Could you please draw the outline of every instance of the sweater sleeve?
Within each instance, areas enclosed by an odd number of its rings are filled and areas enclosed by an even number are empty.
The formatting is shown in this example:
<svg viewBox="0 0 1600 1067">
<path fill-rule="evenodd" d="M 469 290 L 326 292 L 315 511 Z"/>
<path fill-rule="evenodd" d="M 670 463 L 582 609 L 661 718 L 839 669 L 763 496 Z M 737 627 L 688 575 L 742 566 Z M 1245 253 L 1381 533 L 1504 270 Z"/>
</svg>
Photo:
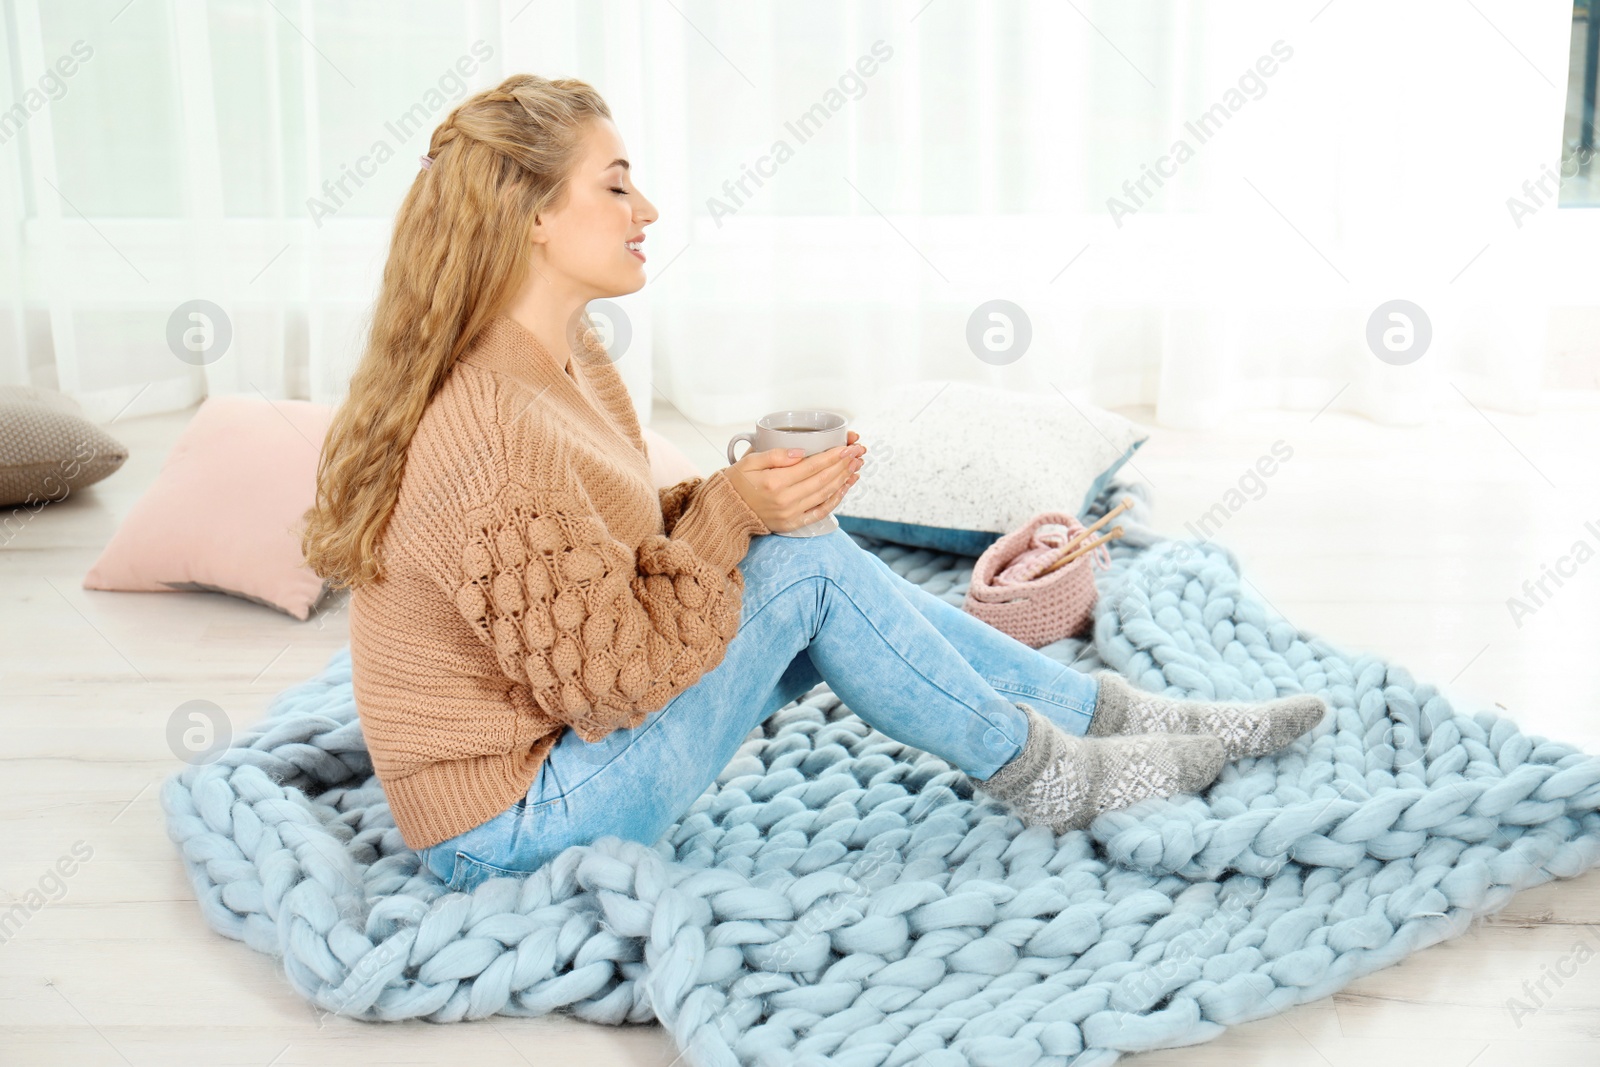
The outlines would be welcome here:
<svg viewBox="0 0 1600 1067">
<path fill-rule="evenodd" d="M 685 503 L 670 537 L 651 533 L 636 550 L 611 535 L 579 489 L 544 492 L 520 482 L 509 483 L 490 506 L 473 510 L 453 598 L 457 608 L 494 655 L 508 679 L 526 686 L 534 702 L 549 716 L 572 727 L 586 743 L 599 740 L 614 729 L 634 727 L 721 662 L 738 627 L 744 584 L 739 566 L 752 535 L 768 532 L 721 470 L 704 481 Z"/>
<path fill-rule="evenodd" d="M 704 482 L 703 477 L 695 476 L 670 486 L 663 487 L 658 490 L 665 531 L 670 538 L 673 529 L 690 500 Z"/>
<path fill-rule="evenodd" d="M 708 478 L 696 476 L 658 490 L 666 534 L 670 537 L 686 511 L 706 509 L 716 525 L 755 525 L 754 535 L 764 535 L 772 532 L 746 503 L 743 498 L 734 488 L 724 467 Z"/>
</svg>

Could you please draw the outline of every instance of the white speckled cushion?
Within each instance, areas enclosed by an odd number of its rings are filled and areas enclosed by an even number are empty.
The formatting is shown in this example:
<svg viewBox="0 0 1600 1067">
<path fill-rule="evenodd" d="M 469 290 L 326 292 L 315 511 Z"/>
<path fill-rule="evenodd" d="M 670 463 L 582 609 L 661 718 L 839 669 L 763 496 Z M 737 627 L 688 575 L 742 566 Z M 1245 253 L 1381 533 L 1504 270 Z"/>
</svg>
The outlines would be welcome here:
<svg viewBox="0 0 1600 1067">
<path fill-rule="evenodd" d="M 834 515 L 846 530 L 911 545 L 976 556 L 1001 535 L 1016 529 L 1041 512 L 1060 511 L 1081 516 L 1116 471 L 1150 435 L 1125 418 L 1092 405 L 1070 403 L 1054 389 L 1031 393 L 960 381 L 926 380 L 892 388 L 878 405 L 850 423 L 868 449 L 860 478 Z"/>
<path fill-rule="evenodd" d="M 72 492 L 94 484 L 118 470 L 129 456 L 126 446 L 84 416 L 77 401 L 57 391 L 29 386 L 0 386 L 0 506 L 38 506 L 65 498 Z"/>
</svg>

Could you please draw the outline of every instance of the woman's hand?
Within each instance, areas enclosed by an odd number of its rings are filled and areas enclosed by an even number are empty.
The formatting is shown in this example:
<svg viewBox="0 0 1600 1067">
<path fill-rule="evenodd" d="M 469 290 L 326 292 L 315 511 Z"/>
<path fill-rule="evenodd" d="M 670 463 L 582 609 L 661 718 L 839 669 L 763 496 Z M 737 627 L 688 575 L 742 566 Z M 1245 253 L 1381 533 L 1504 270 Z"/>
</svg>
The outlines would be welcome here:
<svg viewBox="0 0 1600 1067">
<path fill-rule="evenodd" d="M 859 433 L 847 431 L 847 444 L 803 457 L 791 458 L 787 449 L 749 450 L 733 465 L 727 468 L 730 480 L 748 505 L 771 531 L 783 534 L 823 518 L 841 503 L 845 493 L 858 479 L 866 446 L 857 444 Z"/>
</svg>

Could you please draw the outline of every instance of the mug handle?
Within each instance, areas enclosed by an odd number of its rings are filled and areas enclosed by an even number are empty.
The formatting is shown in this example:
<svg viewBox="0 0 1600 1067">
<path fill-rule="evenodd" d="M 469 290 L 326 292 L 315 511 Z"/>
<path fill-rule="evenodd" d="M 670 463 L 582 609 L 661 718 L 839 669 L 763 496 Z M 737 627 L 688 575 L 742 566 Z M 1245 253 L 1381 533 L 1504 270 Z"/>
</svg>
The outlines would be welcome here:
<svg viewBox="0 0 1600 1067">
<path fill-rule="evenodd" d="M 751 449 L 755 449 L 756 433 L 747 431 L 735 435 L 730 439 L 727 450 L 727 457 L 730 465 L 738 462 L 738 458 L 735 454 L 735 447 L 741 440 L 749 444 Z"/>
</svg>

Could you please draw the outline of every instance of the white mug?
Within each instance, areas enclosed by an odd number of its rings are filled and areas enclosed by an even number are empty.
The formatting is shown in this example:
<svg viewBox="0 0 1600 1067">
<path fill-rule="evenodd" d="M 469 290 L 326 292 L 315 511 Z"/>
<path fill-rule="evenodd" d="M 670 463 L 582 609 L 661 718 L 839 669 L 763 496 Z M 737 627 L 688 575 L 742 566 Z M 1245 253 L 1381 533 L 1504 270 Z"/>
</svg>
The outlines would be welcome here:
<svg viewBox="0 0 1600 1067">
<path fill-rule="evenodd" d="M 848 443 L 848 418 L 840 413 L 818 409 L 798 409 L 772 412 L 757 420 L 755 431 L 736 434 L 729 441 L 727 453 L 730 465 L 739 461 L 734 449 L 738 442 L 745 441 L 755 450 L 801 448 L 807 456 Z M 805 537 L 827 534 L 840 527 L 831 512 L 821 518 L 791 531 L 772 531 L 786 536 Z"/>
</svg>

